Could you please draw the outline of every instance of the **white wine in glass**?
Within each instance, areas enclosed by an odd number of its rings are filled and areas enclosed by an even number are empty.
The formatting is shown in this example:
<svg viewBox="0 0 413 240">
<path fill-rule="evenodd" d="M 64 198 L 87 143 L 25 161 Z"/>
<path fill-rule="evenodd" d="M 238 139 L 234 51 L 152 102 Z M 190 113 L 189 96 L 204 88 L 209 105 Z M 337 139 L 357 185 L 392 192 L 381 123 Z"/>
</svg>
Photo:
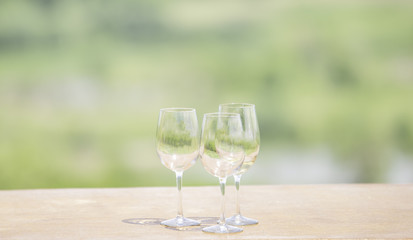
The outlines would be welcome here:
<svg viewBox="0 0 413 240">
<path fill-rule="evenodd" d="M 212 113 L 204 115 L 202 128 L 200 154 L 202 163 L 206 171 L 219 179 L 222 197 L 221 204 L 221 214 L 218 225 L 203 228 L 203 232 L 216 233 L 232 233 L 241 232 L 243 229 L 228 225 L 227 226 L 224 214 L 225 210 L 225 186 L 227 177 L 230 176 L 239 170 L 244 160 L 245 154 L 242 144 L 244 135 L 243 133 L 240 115 L 231 113 Z"/>
<path fill-rule="evenodd" d="M 183 213 L 181 188 L 182 186 L 182 176 L 184 171 L 194 165 L 199 155 L 199 136 L 198 123 L 195 109 L 191 108 L 166 108 L 160 110 L 156 136 L 156 142 L 157 152 L 163 165 L 176 173 L 176 180 L 178 191 L 178 208 L 177 217 L 172 219 L 166 220 L 160 223 L 163 225 L 171 227 L 180 227 L 200 225 L 200 222 L 190 219 L 184 217 Z"/>
<path fill-rule="evenodd" d="M 260 134 L 255 109 L 255 105 L 246 103 L 230 103 L 228 104 L 219 104 L 219 112 L 234 113 L 240 114 L 241 119 L 243 127 L 243 131 L 245 136 L 244 141 L 242 145 L 246 153 L 245 159 L 243 164 L 241 167 L 234 175 L 235 184 L 237 192 L 236 199 L 236 214 L 226 220 L 228 224 L 237 225 L 239 226 L 257 224 L 258 222 L 257 220 L 245 217 L 241 215 L 239 199 L 239 193 L 241 177 L 255 162 L 259 151 L 260 145 Z"/>
</svg>

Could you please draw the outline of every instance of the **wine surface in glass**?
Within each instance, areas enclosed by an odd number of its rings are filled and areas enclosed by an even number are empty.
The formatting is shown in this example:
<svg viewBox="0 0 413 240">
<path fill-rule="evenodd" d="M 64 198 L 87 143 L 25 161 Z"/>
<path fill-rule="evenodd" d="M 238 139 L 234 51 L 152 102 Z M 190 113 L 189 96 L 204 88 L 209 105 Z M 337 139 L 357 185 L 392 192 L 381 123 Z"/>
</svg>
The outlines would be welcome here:
<svg viewBox="0 0 413 240">
<path fill-rule="evenodd" d="M 207 172 L 216 177 L 220 178 L 224 178 L 233 174 L 235 168 L 235 170 L 239 169 L 242 162 L 244 158 L 244 153 L 243 152 L 231 155 L 227 154 L 224 156 L 213 157 L 207 154 L 202 154 L 202 156 L 201 160 L 204 167 Z"/>
<path fill-rule="evenodd" d="M 157 150 L 159 151 L 157 151 L 163 165 L 167 167 L 169 169 L 176 172 L 182 172 L 186 170 L 195 164 L 198 157 L 198 151 L 192 152 L 194 153 L 180 154 L 170 154 L 162 153 L 164 152 Z"/>
<path fill-rule="evenodd" d="M 236 175 L 240 175 L 246 172 L 255 162 L 256 161 L 259 150 L 259 148 L 257 148 L 257 150 L 250 154 L 245 156 L 244 162 L 243 163 L 239 170 L 237 171 Z"/>
</svg>

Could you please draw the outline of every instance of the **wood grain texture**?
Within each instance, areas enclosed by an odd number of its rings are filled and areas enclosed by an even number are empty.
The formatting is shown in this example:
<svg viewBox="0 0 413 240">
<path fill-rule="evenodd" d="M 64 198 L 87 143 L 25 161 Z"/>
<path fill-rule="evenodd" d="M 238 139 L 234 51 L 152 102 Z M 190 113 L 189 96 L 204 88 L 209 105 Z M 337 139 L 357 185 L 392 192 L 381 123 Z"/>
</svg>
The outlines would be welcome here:
<svg viewBox="0 0 413 240">
<path fill-rule="evenodd" d="M 215 223 L 219 214 L 219 186 L 197 187 L 183 187 L 184 215 L 202 220 L 202 226 L 177 230 L 158 225 L 161 220 L 176 217 L 176 189 L 171 187 L 106 189 L 69 189 L 0 191 L 0 239 L 212 239 L 413 239 L 413 185 L 286 185 L 282 186 L 241 186 L 241 207 L 244 215 L 261 221 L 258 225 L 244 227 L 243 233 L 218 235 L 202 233 L 201 228 Z M 234 212 L 234 186 L 227 186 L 227 217 Z"/>
</svg>

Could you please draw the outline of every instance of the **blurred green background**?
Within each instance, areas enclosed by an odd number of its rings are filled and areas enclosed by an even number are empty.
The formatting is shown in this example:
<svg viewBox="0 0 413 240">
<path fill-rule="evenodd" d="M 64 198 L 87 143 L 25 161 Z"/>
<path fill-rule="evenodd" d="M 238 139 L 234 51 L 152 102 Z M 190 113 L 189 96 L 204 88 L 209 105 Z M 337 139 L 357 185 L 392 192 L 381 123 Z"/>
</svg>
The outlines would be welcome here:
<svg viewBox="0 0 413 240">
<path fill-rule="evenodd" d="M 91 0 L 1 0 L 0 5 L 0 189 L 87 187 L 174 186 L 174 174 L 163 166 L 156 154 L 154 139 L 159 109 L 165 107 L 192 107 L 197 108 L 199 123 L 204 113 L 217 111 L 219 102 L 255 102 L 260 126 L 262 147 L 256 163 L 244 177 L 244 184 L 362 183 L 372 182 L 413 183 L 413 1 L 313 1 L 231 0 L 227 1 Z M 184 173 L 184 185 L 202 185 L 217 184 L 217 180 L 205 172 L 199 162 Z"/>
</svg>

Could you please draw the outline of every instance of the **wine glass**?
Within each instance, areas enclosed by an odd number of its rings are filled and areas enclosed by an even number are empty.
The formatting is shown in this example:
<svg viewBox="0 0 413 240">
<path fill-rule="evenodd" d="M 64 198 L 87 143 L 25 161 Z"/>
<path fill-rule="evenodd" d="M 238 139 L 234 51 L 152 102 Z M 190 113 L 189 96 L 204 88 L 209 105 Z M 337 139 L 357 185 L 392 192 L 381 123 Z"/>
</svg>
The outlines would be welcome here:
<svg viewBox="0 0 413 240">
<path fill-rule="evenodd" d="M 259 151 L 260 145 L 260 135 L 259 130 L 258 123 L 255 111 L 255 105 L 246 103 L 230 103 L 226 104 L 219 104 L 219 112 L 238 113 L 240 115 L 245 136 L 243 144 L 243 147 L 246 153 L 245 159 L 241 167 L 234 175 L 235 184 L 237 192 L 236 197 L 236 214 L 226 220 L 229 224 L 238 226 L 247 225 L 257 224 L 259 222 L 257 220 L 245 217 L 241 215 L 239 199 L 239 192 L 241 177 L 255 162 Z"/>
<path fill-rule="evenodd" d="M 226 225 L 224 213 L 225 211 L 225 186 L 227 177 L 235 173 L 241 166 L 243 162 L 245 154 L 242 145 L 244 135 L 243 133 L 241 120 L 239 114 L 227 113 L 211 113 L 204 115 L 202 128 L 200 154 L 202 163 L 206 171 L 212 175 L 219 178 L 221 192 L 222 196 L 221 205 L 221 215 L 217 225 L 206 227 L 202 229 L 204 232 L 215 233 L 230 233 L 241 232 L 242 228 Z"/>
<path fill-rule="evenodd" d="M 191 108 L 166 108 L 160 110 L 159 118 L 157 127 L 156 140 L 157 152 L 163 165 L 176 173 L 176 181 L 178 192 L 178 206 L 177 217 L 172 219 L 166 220 L 160 223 L 163 225 L 171 227 L 180 227 L 200 225 L 200 222 L 190 219 L 184 217 L 183 213 L 181 188 L 182 186 L 182 176 L 184 171 L 194 165 L 199 154 L 199 136 L 198 123 L 195 109 Z"/>
</svg>

